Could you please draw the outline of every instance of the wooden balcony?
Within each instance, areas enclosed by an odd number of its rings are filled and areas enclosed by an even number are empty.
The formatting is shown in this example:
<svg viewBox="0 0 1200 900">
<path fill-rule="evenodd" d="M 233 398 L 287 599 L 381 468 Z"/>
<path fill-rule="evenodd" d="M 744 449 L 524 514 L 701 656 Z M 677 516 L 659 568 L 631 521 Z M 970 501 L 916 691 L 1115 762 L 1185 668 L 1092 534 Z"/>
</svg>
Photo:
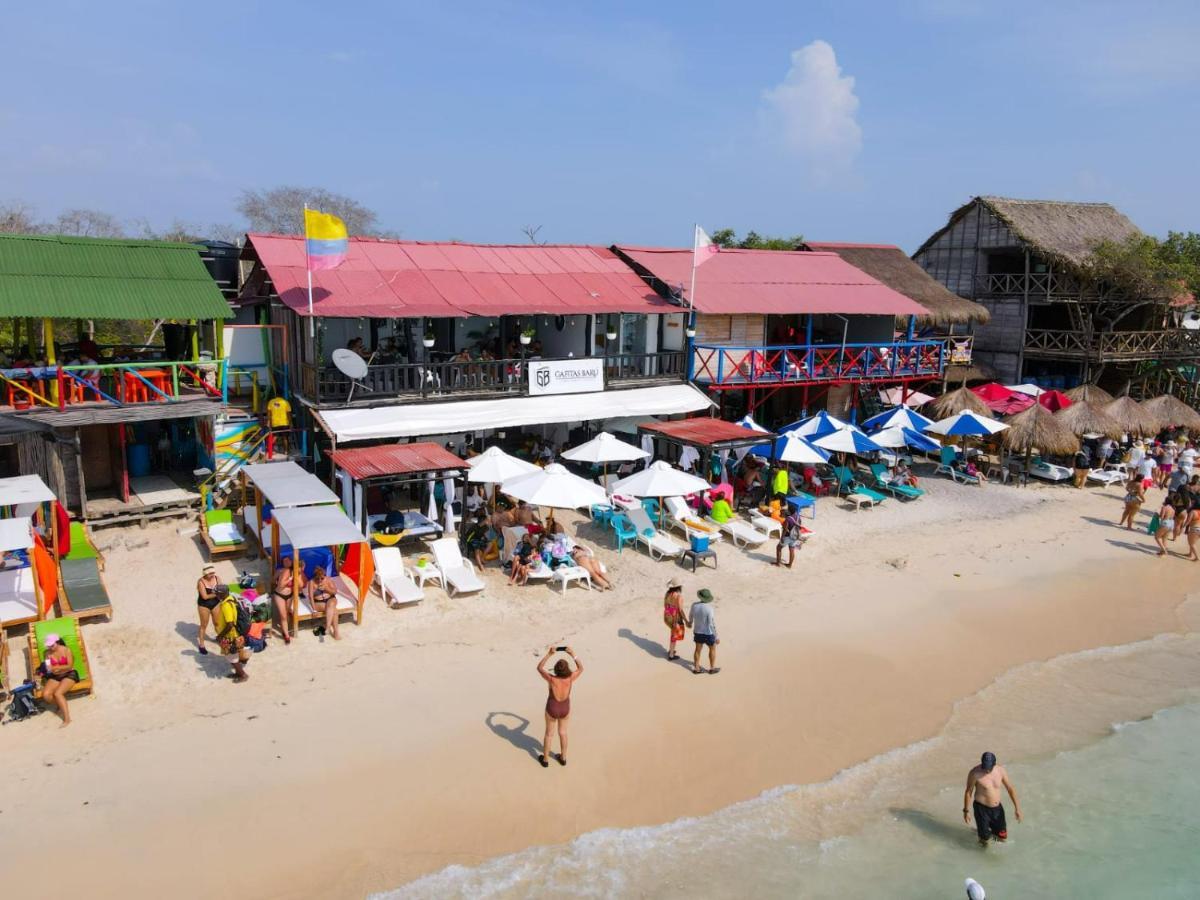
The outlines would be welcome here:
<svg viewBox="0 0 1200 900">
<path fill-rule="evenodd" d="M 1200 359 L 1200 332 L 1182 329 L 1110 332 L 1089 336 L 1080 332 L 1049 330 L 1026 330 L 1024 352 L 1026 356 L 1065 359 L 1089 359 L 1093 361 L 1131 361 L 1168 359 L 1173 360 Z"/>
<path fill-rule="evenodd" d="M 126 409 L 204 400 L 224 403 L 228 360 L 203 361 L 148 360 L 78 365 L 56 365 L 0 369 L 0 408 L 8 412 L 31 412 L 44 421 L 43 413 L 57 411 L 74 420 L 87 418 L 85 410 Z"/>
<path fill-rule="evenodd" d="M 979 300 L 990 298 L 1002 299 L 1023 298 L 1039 302 L 1094 300 L 1100 296 L 1094 285 L 1085 284 L 1065 273 L 1048 272 L 1024 274 L 988 274 L 974 276 L 974 299 Z"/>
<path fill-rule="evenodd" d="M 832 345 L 827 344 L 742 347 L 694 345 L 689 368 L 689 378 L 699 384 L 715 389 L 722 389 L 835 383 L 888 382 L 940 377 L 950 360 L 944 340 L 915 340 L 884 343 Z"/>
<path fill-rule="evenodd" d="M 366 378 L 354 389 L 353 402 L 366 404 L 384 401 L 406 401 L 439 398 L 486 399 L 492 397 L 526 395 L 528 391 L 526 360 L 518 359 L 375 364 L 369 366 Z M 615 354 L 603 358 L 606 386 L 634 387 L 681 380 L 684 375 L 684 353 L 680 351 L 640 354 Z M 307 364 L 301 366 L 301 394 L 318 405 L 346 403 L 353 383 L 333 366 L 320 367 Z"/>
</svg>

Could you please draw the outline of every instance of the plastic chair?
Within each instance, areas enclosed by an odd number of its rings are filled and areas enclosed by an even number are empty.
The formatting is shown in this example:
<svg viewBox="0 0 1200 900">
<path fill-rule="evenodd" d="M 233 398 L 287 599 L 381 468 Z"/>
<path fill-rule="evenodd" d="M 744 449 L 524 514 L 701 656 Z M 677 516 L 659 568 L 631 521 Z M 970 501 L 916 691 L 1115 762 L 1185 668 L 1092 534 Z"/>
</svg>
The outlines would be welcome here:
<svg viewBox="0 0 1200 900">
<path fill-rule="evenodd" d="M 648 515 L 653 520 L 657 520 L 660 514 L 659 503 L 655 498 L 641 498 L 641 505 Z"/>
<path fill-rule="evenodd" d="M 613 530 L 615 543 L 619 553 L 623 551 L 624 544 L 637 541 L 637 532 L 625 514 L 614 514 L 610 520 L 610 524 Z"/>
</svg>

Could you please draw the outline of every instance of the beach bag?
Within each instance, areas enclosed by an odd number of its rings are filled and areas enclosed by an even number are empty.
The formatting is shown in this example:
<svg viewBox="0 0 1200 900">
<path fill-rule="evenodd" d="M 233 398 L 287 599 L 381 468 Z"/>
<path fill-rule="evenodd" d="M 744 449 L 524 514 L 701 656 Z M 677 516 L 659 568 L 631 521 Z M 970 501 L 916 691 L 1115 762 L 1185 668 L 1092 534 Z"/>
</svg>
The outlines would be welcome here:
<svg viewBox="0 0 1200 900">
<path fill-rule="evenodd" d="M 27 681 L 12 690 L 9 714 L 10 719 L 16 721 L 28 718 L 41 712 L 33 698 L 34 686 L 33 681 Z"/>
<path fill-rule="evenodd" d="M 235 628 L 238 635 L 243 637 L 248 634 L 252 623 L 252 617 L 250 609 L 247 605 L 241 602 L 237 602 L 236 607 L 237 611 Z"/>
<path fill-rule="evenodd" d="M 1150 522 L 1147 528 L 1147 534 L 1153 535 L 1160 529 L 1161 519 L 1158 514 L 1154 514 L 1151 518 Z"/>
</svg>

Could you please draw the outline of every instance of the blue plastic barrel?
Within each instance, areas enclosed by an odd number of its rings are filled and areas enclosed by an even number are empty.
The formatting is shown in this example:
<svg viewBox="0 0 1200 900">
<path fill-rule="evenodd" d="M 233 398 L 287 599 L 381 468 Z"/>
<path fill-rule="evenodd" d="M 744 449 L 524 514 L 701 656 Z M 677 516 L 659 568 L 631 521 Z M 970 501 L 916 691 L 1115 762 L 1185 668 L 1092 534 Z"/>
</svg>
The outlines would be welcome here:
<svg viewBox="0 0 1200 900">
<path fill-rule="evenodd" d="M 128 459 L 128 468 L 130 477 L 142 477 L 150 474 L 151 468 L 151 459 L 150 448 L 148 444 L 135 443 L 129 445 L 127 449 Z"/>
</svg>

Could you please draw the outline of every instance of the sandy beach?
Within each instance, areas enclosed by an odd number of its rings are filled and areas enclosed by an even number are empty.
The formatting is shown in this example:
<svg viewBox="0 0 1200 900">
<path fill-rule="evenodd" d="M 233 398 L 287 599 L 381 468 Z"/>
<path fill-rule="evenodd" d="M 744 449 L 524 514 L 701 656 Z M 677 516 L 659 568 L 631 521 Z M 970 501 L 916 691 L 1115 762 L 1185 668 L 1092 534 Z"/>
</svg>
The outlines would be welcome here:
<svg viewBox="0 0 1200 900">
<path fill-rule="evenodd" d="M 44 870 L 11 864 L 51 809 L 68 818 L 72 863 L 55 874 L 56 887 L 106 898 L 154 890 L 185 898 L 235 890 L 253 897 L 365 896 L 454 863 L 472 864 L 531 845 L 560 843 L 595 828 L 659 823 L 715 810 L 777 786 L 822 781 L 849 766 L 937 732 L 958 702 L 1022 663 L 1196 627 L 1181 606 L 1200 566 L 1154 556 L 1148 535 L 1116 529 L 1120 490 L 960 485 L 930 477 L 923 500 L 854 513 L 832 500 L 821 501 L 813 537 L 790 572 L 766 564 L 774 542 L 750 551 L 719 545 L 719 568 L 693 573 L 629 549 L 619 556 L 586 519 L 570 515 L 570 530 L 596 549 L 618 582 L 614 592 L 508 587 L 494 568 L 483 596 L 452 599 L 431 585 L 420 608 L 391 611 L 372 593 L 362 627 L 345 626 L 342 642 L 322 641 L 305 629 L 289 649 L 277 642 L 251 663 L 249 684 L 232 685 L 219 655 L 198 656 L 193 585 L 204 558 L 198 543 L 174 524 L 98 532 L 117 617 L 85 628 L 98 688 L 95 696 L 72 701 L 74 724 L 64 732 L 51 714 L 3 727 L 0 738 L 7 777 L 0 795 L 0 839 L 10 890 L 46 889 Z M 688 666 L 666 662 L 660 597 L 669 577 L 680 576 L 690 599 L 700 586 L 715 592 L 722 673 L 695 677 Z M 550 642 L 571 643 L 587 668 L 575 691 L 569 767 L 536 765 L 545 690 L 533 667 Z M 227 578 L 239 567 L 261 572 L 262 560 L 218 564 Z M 15 657 L 24 640 L 23 631 L 10 636 Z"/>
</svg>

